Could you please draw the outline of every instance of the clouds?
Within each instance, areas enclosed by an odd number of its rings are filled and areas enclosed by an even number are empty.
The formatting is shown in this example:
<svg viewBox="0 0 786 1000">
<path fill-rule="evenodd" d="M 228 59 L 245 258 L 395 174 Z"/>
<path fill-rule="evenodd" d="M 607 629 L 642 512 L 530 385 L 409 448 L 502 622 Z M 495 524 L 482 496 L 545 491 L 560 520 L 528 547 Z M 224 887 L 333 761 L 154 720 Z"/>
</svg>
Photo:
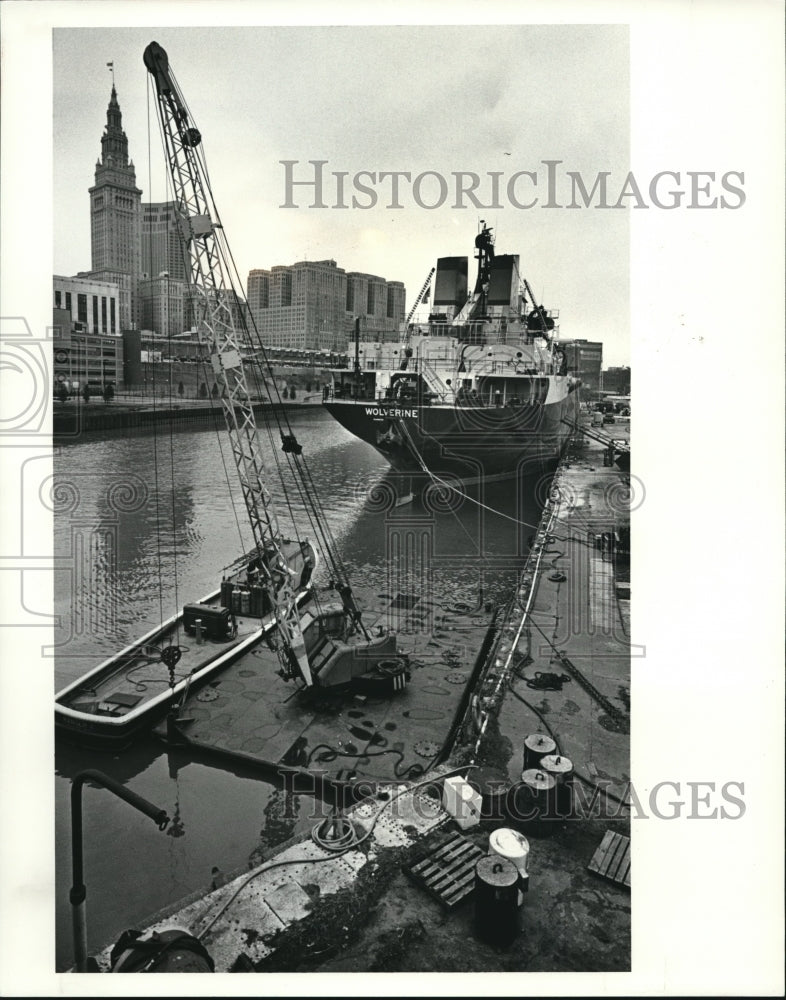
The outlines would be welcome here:
<svg viewBox="0 0 786 1000">
<path fill-rule="evenodd" d="M 543 158 L 563 159 L 563 170 L 612 171 L 622 179 L 629 169 L 628 38 L 625 26 L 436 26 L 400 27 L 56 29 L 54 35 L 55 272 L 72 273 L 90 266 L 88 198 L 111 86 L 107 62 L 113 61 L 123 120 L 144 201 L 168 198 L 155 114 L 149 107 L 141 52 L 153 38 L 163 46 L 204 140 L 215 197 L 243 279 L 250 268 L 332 256 L 344 269 L 367 271 L 406 283 L 410 302 L 438 256 L 471 253 L 479 215 L 496 227 L 499 251 L 521 253 L 523 269 L 534 289 L 548 288 L 550 305 L 562 311 L 563 336 L 579 335 L 606 341 L 608 363 L 627 362 L 628 212 L 519 210 L 508 204 L 499 210 L 456 209 L 452 198 L 431 212 L 407 199 L 405 210 L 389 209 L 383 196 L 373 209 L 284 209 L 284 159 L 328 161 L 325 171 L 438 173 L 540 170 Z"/>
</svg>

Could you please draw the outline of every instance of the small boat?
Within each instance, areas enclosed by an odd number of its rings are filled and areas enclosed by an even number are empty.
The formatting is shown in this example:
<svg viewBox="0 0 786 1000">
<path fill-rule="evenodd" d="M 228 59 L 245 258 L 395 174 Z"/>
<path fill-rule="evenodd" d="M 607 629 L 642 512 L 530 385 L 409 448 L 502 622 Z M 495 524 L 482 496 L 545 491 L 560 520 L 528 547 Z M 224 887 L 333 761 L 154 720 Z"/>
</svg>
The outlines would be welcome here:
<svg viewBox="0 0 786 1000">
<path fill-rule="evenodd" d="M 252 557 L 242 567 L 227 575 L 219 588 L 161 623 L 121 651 L 62 689 L 55 697 L 55 733 L 79 744 L 121 750 L 157 721 L 172 706 L 184 700 L 190 689 L 195 690 L 241 655 L 255 647 L 276 624 L 264 589 L 255 581 Z M 308 598 L 307 585 L 317 561 L 312 547 L 286 542 L 292 571 L 298 574 L 297 588 L 300 604 Z"/>
</svg>

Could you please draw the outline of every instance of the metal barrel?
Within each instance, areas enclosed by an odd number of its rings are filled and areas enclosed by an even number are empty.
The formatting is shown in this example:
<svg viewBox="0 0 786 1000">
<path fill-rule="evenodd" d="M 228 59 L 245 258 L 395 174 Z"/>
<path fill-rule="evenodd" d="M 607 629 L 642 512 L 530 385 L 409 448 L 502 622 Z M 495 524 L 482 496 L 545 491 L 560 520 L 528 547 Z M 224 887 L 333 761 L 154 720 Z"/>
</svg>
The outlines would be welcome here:
<svg viewBox="0 0 786 1000">
<path fill-rule="evenodd" d="M 559 755 L 546 755 L 540 760 L 540 768 L 554 777 L 556 784 L 556 810 L 559 817 L 564 818 L 572 815 L 573 803 L 573 788 L 574 770 L 572 762 L 566 757 Z"/>
<path fill-rule="evenodd" d="M 487 856 L 478 861 L 475 871 L 475 933 L 478 938 L 490 944 L 504 947 L 512 943 L 518 933 L 518 887 L 519 875 L 516 867 L 512 862 L 497 856 Z"/>
<path fill-rule="evenodd" d="M 511 862 L 516 866 L 518 873 L 518 906 L 523 905 L 524 895 L 529 889 L 529 875 L 528 870 L 530 847 L 527 838 L 518 831 L 503 827 L 492 832 L 489 838 L 489 855 L 499 856 Z"/>
<path fill-rule="evenodd" d="M 556 743 L 550 736 L 540 733 L 535 733 L 526 737 L 524 741 L 523 760 L 523 769 L 526 770 L 539 767 L 541 758 L 546 755 L 550 755 L 556 753 Z"/>
<path fill-rule="evenodd" d="M 544 836 L 551 832 L 553 821 L 556 817 L 556 783 L 553 776 L 538 768 L 523 770 L 520 783 L 514 788 L 514 793 L 509 804 L 509 813 L 512 819 L 530 833 L 537 836 Z"/>
</svg>

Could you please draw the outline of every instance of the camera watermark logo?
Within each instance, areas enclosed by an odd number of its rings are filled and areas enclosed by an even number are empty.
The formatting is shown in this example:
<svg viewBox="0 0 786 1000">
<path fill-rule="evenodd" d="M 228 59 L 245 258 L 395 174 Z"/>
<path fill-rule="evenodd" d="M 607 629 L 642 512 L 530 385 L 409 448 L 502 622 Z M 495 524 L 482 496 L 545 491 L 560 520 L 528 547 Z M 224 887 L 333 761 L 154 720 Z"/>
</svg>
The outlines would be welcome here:
<svg viewBox="0 0 786 1000">
<path fill-rule="evenodd" d="M 45 421 L 50 391 L 50 375 L 47 353 L 45 348 L 49 341 L 49 337 L 39 338 L 34 337 L 27 320 L 22 317 L 1 317 L 0 322 L 0 374 L 3 390 L 0 394 L 0 435 L 36 436 L 41 433 Z"/>
</svg>

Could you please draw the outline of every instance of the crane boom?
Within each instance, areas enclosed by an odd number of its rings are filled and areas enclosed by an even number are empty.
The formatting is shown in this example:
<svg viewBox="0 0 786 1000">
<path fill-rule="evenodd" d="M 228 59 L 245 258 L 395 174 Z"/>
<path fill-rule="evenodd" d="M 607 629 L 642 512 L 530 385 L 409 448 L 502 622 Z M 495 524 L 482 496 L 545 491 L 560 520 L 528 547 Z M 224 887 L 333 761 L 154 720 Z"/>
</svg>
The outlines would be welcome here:
<svg viewBox="0 0 786 1000">
<path fill-rule="evenodd" d="M 416 310 L 420 304 L 428 289 L 436 268 L 432 267 L 423 285 L 420 290 L 410 311 L 407 317 L 405 329 L 406 327 L 407 330 Z"/>
<path fill-rule="evenodd" d="M 301 677 L 307 686 L 314 684 L 298 613 L 293 572 L 284 552 L 282 535 L 266 479 L 253 409 L 249 396 L 240 352 L 241 338 L 236 317 L 237 303 L 230 275 L 230 255 L 209 186 L 199 131 L 190 120 L 186 104 L 169 69 L 167 53 L 154 41 L 144 50 L 144 63 L 153 78 L 162 133 L 175 200 L 181 216 L 181 230 L 189 255 L 189 283 L 193 292 L 197 327 L 209 349 L 211 363 L 220 387 L 223 413 L 259 560 L 259 566 L 283 642 L 282 661 L 286 676 Z"/>
</svg>

